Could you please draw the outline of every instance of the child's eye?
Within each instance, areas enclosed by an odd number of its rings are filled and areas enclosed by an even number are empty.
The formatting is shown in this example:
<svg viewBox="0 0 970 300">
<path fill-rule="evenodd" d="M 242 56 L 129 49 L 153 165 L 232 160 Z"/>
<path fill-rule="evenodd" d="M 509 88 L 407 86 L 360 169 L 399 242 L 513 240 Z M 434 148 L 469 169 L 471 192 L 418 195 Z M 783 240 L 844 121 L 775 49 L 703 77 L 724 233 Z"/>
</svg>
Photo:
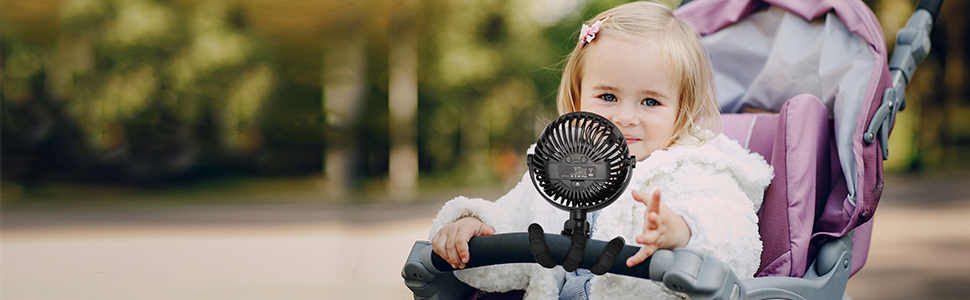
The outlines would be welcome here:
<svg viewBox="0 0 970 300">
<path fill-rule="evenodd" d="M 597 97 L 608 102 L 615 102 L 617 101 L 615 95 L 611 94 L 604 94 Z"/>
<path fill-rule="evenodd" d="M 657 100 L 650 98 L 643 100 L 643 102 L 641 104 L 648 106 L 654 106 L 659 105 L 659 102 Z"/>
</svg>

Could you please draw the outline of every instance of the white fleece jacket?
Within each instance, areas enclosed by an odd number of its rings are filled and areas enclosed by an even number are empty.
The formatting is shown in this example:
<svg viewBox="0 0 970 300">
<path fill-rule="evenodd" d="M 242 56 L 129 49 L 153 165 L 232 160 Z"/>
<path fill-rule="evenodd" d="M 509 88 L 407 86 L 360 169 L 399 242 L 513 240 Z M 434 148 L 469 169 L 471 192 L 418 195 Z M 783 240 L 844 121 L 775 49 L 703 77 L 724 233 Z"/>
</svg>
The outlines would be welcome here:
<svg viewBox="0 0 970 300">
<path fill-rule="evenodd" d="M 661 190 L 661 200 L 686 221 L 692 234 L 686 247 L 713 255 L 733 269 L 741 279 L 752 278 L 759 265 L 762 246 L 758 230 L 756 212 L 760 208 L 765 190 L 773 176 L 773 170 L 760 155 L 748 152 L 736 142 L 720 134 L 702 145 L 675 144 L 666 150 L 655 151 L 646 159 L 637 162 L 628 188 L 615 202 L 600 211 L 595 223 L 592 238 L 607 241 L 621 235 L 628 244 L 638 246 L 634 238 L 642 233 L 645 206 L 632 198 L 631 189 L 651 193 L 655 190 Z M 495 227 L 497 233 L 525 232 L 531 223 L 540 223 L 546 232 L 559 232 L 568 216 L 568 212 L 555 208 L 538 194 L 526 173 L 516 187 L 494 202 L 460 196 L 449 201 L 442 207 L 433 223 L 429 238 L 433 237 L 442 227 L 465 215 L 472 215 Z M 508 264 L 455 271 L 459 279 L 486 292 L 502 292 L 512 290 L 526 290 L 525 299 L 557 299 L 566 274 L 560 265 L 550 270 L 535 264 Z M 608 274 L 591 279 L 590 299 L 678 299 L 686 296 L 664 288 L 662 283 L 619 275 Z"/>
</svg>

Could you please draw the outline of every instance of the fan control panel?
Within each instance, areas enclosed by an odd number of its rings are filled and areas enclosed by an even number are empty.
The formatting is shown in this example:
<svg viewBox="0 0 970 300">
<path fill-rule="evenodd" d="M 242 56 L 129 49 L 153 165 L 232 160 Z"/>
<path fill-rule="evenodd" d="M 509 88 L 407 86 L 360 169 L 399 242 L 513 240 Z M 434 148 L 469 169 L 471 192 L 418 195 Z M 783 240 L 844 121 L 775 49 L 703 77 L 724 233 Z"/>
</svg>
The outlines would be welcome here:
<svg viewBox="0 0 970 300">
<path fill-rule="evenodd" d="M 579 154 L 565 156 L 560 162 L 550 162 L 549 166 L 552 171 L 549 175 L 551 180 L 561 180 L 565 186 L 576 189 L 583 189 L 596 180 L 604 181 L 609 179 L 607 172 L 608 164 L 593 162 L 587 156 Z"/>
</svg>

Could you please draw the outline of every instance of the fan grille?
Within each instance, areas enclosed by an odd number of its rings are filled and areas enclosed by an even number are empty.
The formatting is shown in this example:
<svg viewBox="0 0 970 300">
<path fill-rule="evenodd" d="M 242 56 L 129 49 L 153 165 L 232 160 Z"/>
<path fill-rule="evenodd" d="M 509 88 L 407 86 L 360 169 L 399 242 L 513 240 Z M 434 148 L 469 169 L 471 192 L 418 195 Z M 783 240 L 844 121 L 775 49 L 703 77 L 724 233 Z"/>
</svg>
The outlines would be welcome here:
<svg viewBox="0 0 970 300">
<path fill-rule="evenodd" d="M 534 153 L 529 158 L 529 169 L 533 182 L 544 198 L 557 207 L 564 210 L 579 209 L 589 211 L 598 210 L 615 201 L 626 187 L 631 176 L 634 159 L 630 156 L 627 144 L 621 132 L 613 123 L 599 115 L 587 112 L 574 112 L 560 116 L 547 126 L 539 137 Z"/>
</svg>

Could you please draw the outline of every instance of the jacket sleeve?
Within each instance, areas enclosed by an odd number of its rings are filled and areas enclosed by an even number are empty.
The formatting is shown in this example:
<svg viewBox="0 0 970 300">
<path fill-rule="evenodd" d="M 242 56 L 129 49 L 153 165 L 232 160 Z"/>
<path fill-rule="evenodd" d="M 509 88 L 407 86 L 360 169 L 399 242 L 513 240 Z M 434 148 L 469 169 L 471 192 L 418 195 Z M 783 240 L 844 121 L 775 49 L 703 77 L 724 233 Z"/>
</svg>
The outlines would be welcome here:
<svg viewBox="0 0 970 300">
<path fill-rule="evenodd" d="M 691 231 L 691 237 L 686 247 L 712 255 L 728 265 L 741 279 L 752 278 L 760 263 L 762 245 L 758 228 L 758 219 L 752 204 L 753 200 L 743 191 L 736 174 L 726 170 L 711 170 L 710 166 L 702 163 L 693 164 L 688 163 L 675 170 L 668 178 L 671 182 L 662 185 L 669 189 L 661 196 L 663 200 L 674 212 L 683 217 Z"/>
<path fill-rule="evenodd" d="M 471 216 L 479 218 L 483 223 L 495 227 L 497 233 L 520 231 L 528 226 L 532 217 L 531 202 L 537 195 L 527 173 L 514 188 L 494 202 L 478 198 L 470 198 L 459 196 L 450 200 L 440 209 L 432 223 L 432 228 L 429 234 L 429 239 L 433 238 L 442 228 L 464 217 Z"/>
<path fill-rule="evenodd" d="M 429 240 L 433 238 L 443 227 L 454 222 L 463 217 L 468 216 L 478 217 L 484 223 L 495 227 L 497 233 L 503 233 L 521 231 L 528 226 L 532 219 L 531 202 L 537 195 L 527 173 L 514 188 L 494 202 L 478 198 L 457 197 L 449 201 L 441 208 L 433 222 Z M 528 285 L 532 268 L 531 264 L 505 264 L 454 271 L 457 278 L 470 285 L 487 292 L 501 292 L 525 289 Z"/>
</svg>

